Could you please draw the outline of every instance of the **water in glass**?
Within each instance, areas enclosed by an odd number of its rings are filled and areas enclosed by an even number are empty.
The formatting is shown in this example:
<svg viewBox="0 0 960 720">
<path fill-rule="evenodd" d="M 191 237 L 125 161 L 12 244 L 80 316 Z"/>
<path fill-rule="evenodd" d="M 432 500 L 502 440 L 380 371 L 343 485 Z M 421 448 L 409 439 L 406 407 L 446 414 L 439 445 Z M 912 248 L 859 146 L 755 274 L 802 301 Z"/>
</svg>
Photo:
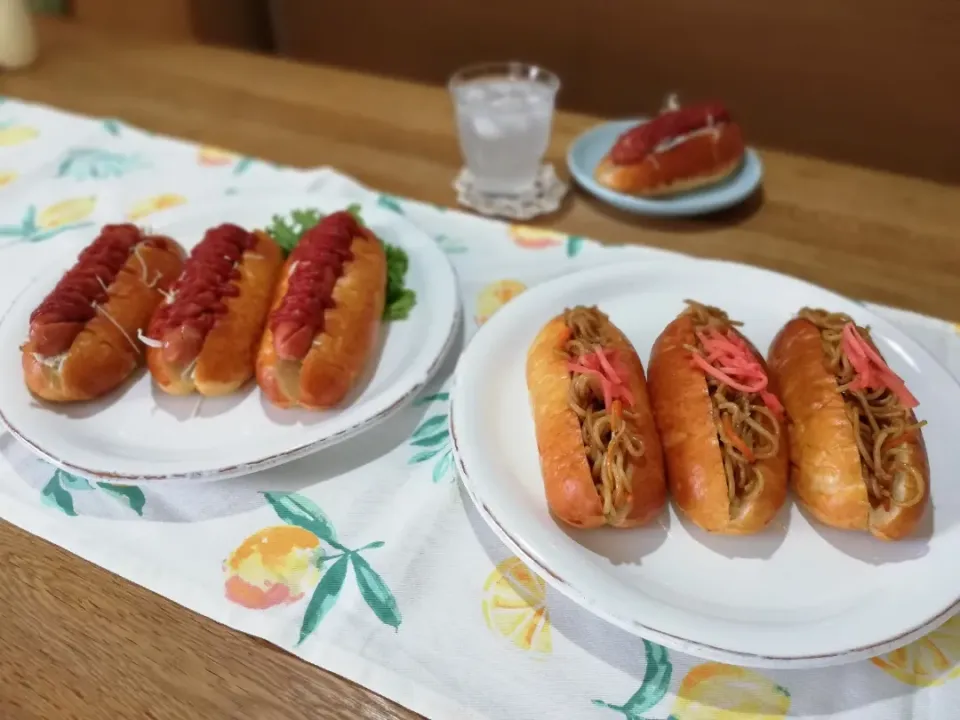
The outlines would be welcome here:
<svg viewBox="0 0 960 720">
<path fill-rule="evenodd" d="M 494 194 L 516 194 L 532 188 L 549 142 L 557 86 L 552 75 L 543 79 L 527 76 L 513 77 L 507 74 L 456 78 L 451 84 L 455 104 L 460 144 L 467 167 L 473 175 L 477 189 Z"/>
</svg>

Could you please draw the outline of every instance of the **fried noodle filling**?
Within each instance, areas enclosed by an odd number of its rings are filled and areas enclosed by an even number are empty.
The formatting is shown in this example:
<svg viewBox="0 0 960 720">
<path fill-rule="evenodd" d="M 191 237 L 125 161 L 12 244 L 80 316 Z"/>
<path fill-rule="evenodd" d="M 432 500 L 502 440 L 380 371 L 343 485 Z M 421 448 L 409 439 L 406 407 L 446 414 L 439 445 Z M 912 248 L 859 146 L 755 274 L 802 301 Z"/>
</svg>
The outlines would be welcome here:
<svg viewBox="0 0 960 720">
<path fill-rule="evenodd" d="M 926 483 L 920 471 L 908 462 L 909 451 L 905 441 L 925 425 L 926 421 L 919 422 L 891 386 L 862 387 L 858 379 L 859 374 L 844 346 L 844 329 L 851 325 L 860 337 L 875 351 L 868 328 L 857 326 L 851 317 L 842 313 L 830 313 L 823 310 L 804 308 L 797 315 L 813 323 L 819 330 L 827 369 L 834 375 L 845 404 L 845 411 L 853 427 L 861 462 L 861 471 L 872 507 L 890 510 L 891 506 L 910 507 L 922 501 Z"/>
<path fill-rule="evenodd" d="M 630 510 L 633 466 L 631 460 L 643 456 L 644 446 L 635 429 L 636 414 L 631 408 L 633 400 L 627 384 L 627 374 L 622 365 L 623 358 L 610 348 L 611 340 L 604 331 L 610 322 L 597 308 L 577 306 L 564 312 L 564 321 L 572 334 L 562 350 L 571 372 L 571 381 L 568 399 L 569 405 L 580 420 L 582 439 L 594 484 L 601 498 L 603 516 L 611 523 L 620 522 Z"/>
<path fill-rule="evenodd" d="M 689 300 L 687 312 L 692 318 L 698 343 L 686 347 L 704 372 L 713 409 L 713 419 L 717 431 L 727 487 L 731 517 L 738 515 L 744 503 L 763 492 L 764 478 L 757 462 L 775 457 L 779 453 L 780 440 L 779 401 L 766 390 L 767 377 L 756 357 L 734 328 L 742 325 L 717 308 Z M 734 358 L 741 360 L 741 367 L 729 367 Z"/>
</svg>

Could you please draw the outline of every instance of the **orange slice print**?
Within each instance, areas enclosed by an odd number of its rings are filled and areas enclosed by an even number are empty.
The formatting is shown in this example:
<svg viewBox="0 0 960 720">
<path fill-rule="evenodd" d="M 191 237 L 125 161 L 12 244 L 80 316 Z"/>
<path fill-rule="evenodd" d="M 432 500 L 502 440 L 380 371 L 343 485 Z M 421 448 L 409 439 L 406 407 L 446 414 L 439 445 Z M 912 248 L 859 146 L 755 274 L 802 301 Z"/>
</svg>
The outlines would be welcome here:
<svg viewBox="0 0 960 720">
<path fill-rule="evenodd" d="M 225 594 L 228 600 L 243 607 L 253 609 L 263 609 L 299 601 L 309 589 L 316 585 L 321 575 L 316 562 L 324 555 L 319 540 L 312 532 L 292 525 L 283 525 L 263 529 L 252 535 L 233 551 L 224 563 L 225 583 Z"/>
</svg>

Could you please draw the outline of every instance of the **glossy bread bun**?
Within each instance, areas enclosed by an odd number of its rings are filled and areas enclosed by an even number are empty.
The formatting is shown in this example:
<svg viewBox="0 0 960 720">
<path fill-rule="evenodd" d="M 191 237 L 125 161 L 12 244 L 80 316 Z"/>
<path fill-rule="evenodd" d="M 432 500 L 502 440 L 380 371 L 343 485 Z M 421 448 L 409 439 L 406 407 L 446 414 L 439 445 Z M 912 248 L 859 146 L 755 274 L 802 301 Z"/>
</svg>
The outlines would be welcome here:
<svg viewBox="0 0 960 720">
<path fill-rule="evenodd" d="M 147 324 L 155 309 L 163 300 L 163 292 L 175 279 L 182 269 L 183 251 L 173 240 L 164 237 L 160 246 L 143 243 L 131 256 L 109 287 L 108 298 L 94 317 L 88 321 L 62 356 L 53 360 L 41 357 L 35 351 L 36 343 L 30 339 L 22 348 L 22 366 L 25 384 L 36 396 L 51 402 L 73 402 L 95 399 L 120 386 L 142 362 L 143 346 L 137 335 Z"/>
<path fill-rule="evenodd" d="M 600 497 L 591 474 L 581 433 L 581 422 L 569 405 L 571 376 L 563 350 L 572 334 L 561 314 L 546 324 L 534 340 L 528 352 L 526 375 L 535 425 L 541 467 L 548 505 L 556 517 L 575 528 L 594 528 L 607 524 Z M 612 525 L 623 528 L 644 524 L 660 513 L 667 500 L 661 447 L 651 412 L 642 364 L 635 350 L 621 331 L 610 323 L 608 330 L 611 347 L 616 350 L 626 365 L 637 421 L 628 421 L 644 446 L 642 457 L 629 459 L 633 467 L 630 507 L 623 519 Z"/>
<path fill-rule="evenodd" d="M 255 231 L 256 245 L 244 252 L 237 268 L 239 276 L 233 283 L 239 292 L 235 296 L 222 298 L 228 312 L 219 317 L 204 339 L 199 353 L 193 361 L 184 364 L 169 361 L 162 347 L 150 347 L 147 351 L 147 365 L 155 381 L 162 390 L 173 395 L 185 395 L 197 392 L 204 396 L 222 396 L 234 392 L 253 377 L 256 349 L 261 337 L 276 279 L 283 261 L 282 251 L 264 232 Z"/>
<path fill-rule="evenodd" d="M 903 538 L 915 528 L 928 503 L 929 469 L 921 433 L 911 433 L 907 442 L 907 462 L 919 469 L 925 483 L 923 501 L 908 507 L 893 505 L 890 510 L 871 506 L 866 483 L 862 475 L 861 462 L 853 427 L 846 414 L 845 403 L 833 375 L 825 364 L 820 331 L 811 321 L 797 317 L 787 323 L 771 345 L 769 362 L 771 374 L 780 387 L 782 400 L 790 421 L 791 461 L 791 484 L 801 504 L 820 522 L 841 529 L 865 530 L 882 539 L 893 540 Z M 900 478 L 899 482 L 907 482 L 910 478 Z M 898 492 L 895 480 L 894 493 Z"/>
<path fill-rule="evenodd" d="M 656 197 L 693 190 L 713 184 L 729 176 L 739 168 L 745 151 L 741 130 L 736 123 L 726 123 L 715 128 L 697 133 L 688 139 L 664 151 L 649 154 L 641 162 L 622 165 L 614 164 L 609 154 L 605 155 L 595 171 L 595 179 L 602 185 L 618 192 L 644 197 Z"/>
<path fill-rule="evenodd" d="M 785 501 L 787 490 L 788 447 L 782 426 L 779 451 L 775 457 L 756 462 L 765 479 L 760 493 L 741 502 L 738 512 L 732 515 L 719 438 L 714 419 L 714 409 L 704 372 L 693 365 L 686 347 L 697 345 L 693 317 L 683 313 L 668 325 L 655 342 L 648 369 L 649 385 L 655 418 L 663 446 L 670 492 L 679 507 L 696 525 L 710 532 L 734 535 L 755 533 L 765 527 L 777 513 Z M 763 357 L 755 353 L 761 364 Z M 769 388 L 776 394 L 773 383 Z"/>
<path fill-rule="evenodd" d="M 352 257 L 334 286 L 332 296 L 335 306 L 324 311 L 324 329 L 312 339 L 311 348 L 301 362 L 278 357 L 274 334 L 268 325 L 260 342 L 257 360 L 257 380 L 264 394 L 272 404 L 282 408 L 299 407 L 318 410 L 333 408 L 344 400 L 368 364 L 378 338 L 385 301 L 387 274 L 386 254 L 382 243 L 372 233 L 354 238 L 350 246 Z M 284 267 L 276 291 L 271 311 L 278 309 L 287 292 L 294 259 L 292 255 Z"/>
</svg>

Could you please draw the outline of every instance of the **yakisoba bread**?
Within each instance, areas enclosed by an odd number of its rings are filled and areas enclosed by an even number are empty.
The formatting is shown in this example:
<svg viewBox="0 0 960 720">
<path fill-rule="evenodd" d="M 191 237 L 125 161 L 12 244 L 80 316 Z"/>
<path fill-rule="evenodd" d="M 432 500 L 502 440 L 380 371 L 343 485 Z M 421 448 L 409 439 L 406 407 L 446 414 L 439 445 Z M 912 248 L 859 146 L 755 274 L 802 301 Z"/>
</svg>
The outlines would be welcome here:
<svg viewBox="0 0 960 720">
<path fill-rule="evenodd" d="M 193 250 L 165 303 L 158 308 L 151 321 L 144 342 L 148 343 L 147 364 L 155 382 L 164 391 L 176 396 L 197 392 L 205 396 L 217 396 L 232 393 L 253 377 L 256 348 L 260 340 L 274 287 L 283 259 L 281 250 L 264 232 L 250 232 L 233 224 L 223 224 L 207 231 L 203 239 Z"/>
<path fill-rule="evenodd" d="M 882 539 L 897 540 L 910 534 L 924 513 L 929 498 L 929 469 L 921 429 L 913 410 L 919 404 L 873 344 L 868 328 L 859 327 L 849 315 L 805 307 L 782 329 L 772 344 L 769 358 L 771 374 L 777 380 L 791 425 L 791 483 L 801 503 L 820 521 L 836 528 L 865 530 Z"/>
<path fill-rule="evenodd" d="M 710 103 L 682 108 L 672 106 L 656 117 L 623 133 L 596 168 L 595 177 L 600 184 L 618 192 L 645 197 L 653 197 L 693 190 L 720 181 L 739 169 L 745 150 L 741 129 L 721 103 Z"/>
<path fill-rule="evenodd" d="M 283 269 L 256 362 L 258 383 L 270 403 L 285 408 L 327 409 L 336 406 L 345 398 L 366 366 L 376 342 L 384 307 L 387 279 L 387 262 L 383 243 L 347 210 L 328 215 L 303 235 Z"/>
<path fill-rule="evenodd" d="M 667 500 L 660 443 L 650 409 L 642 363 L 632 345 L 598 308 L 577 306 L 546 323 L 527 352 L 526 377 L 534 419 L 542 473 L 548 505 L 555 516 L 574 527 L 591 528 L 606 525 L 629 527 L 643 524 L 658 514 Z"/>
<path fill-rule="evenodd" d="M 181 271 L 184 252 L 171 238 L 146 234 L 133 224 L 105 225 L 96 239 L 80 253 L 76 262 L 30 316 L 29 338 L 21 348 L 25 383 L 34 394 L 48 401 L 67 402 L 94 399 L 116 388 L 140 365 L 144 347 L 138 337 L 171 284 Z"/>
<path fill-rule="evenodd" d="M 768 376 L 762 357 L 735 327 L 739 325 L 718 309 L 687 300 L 688 308 L 666 327 L 653 346 L 648 376 L 653 409 L 663 446 L 670 491 L 680 509 L 698 526 L 710 532 L 726 534 L 753 534 L 767 525 L 783 505 L 787 494 L 788 444 L 775 382 Z"/>
</svg>

